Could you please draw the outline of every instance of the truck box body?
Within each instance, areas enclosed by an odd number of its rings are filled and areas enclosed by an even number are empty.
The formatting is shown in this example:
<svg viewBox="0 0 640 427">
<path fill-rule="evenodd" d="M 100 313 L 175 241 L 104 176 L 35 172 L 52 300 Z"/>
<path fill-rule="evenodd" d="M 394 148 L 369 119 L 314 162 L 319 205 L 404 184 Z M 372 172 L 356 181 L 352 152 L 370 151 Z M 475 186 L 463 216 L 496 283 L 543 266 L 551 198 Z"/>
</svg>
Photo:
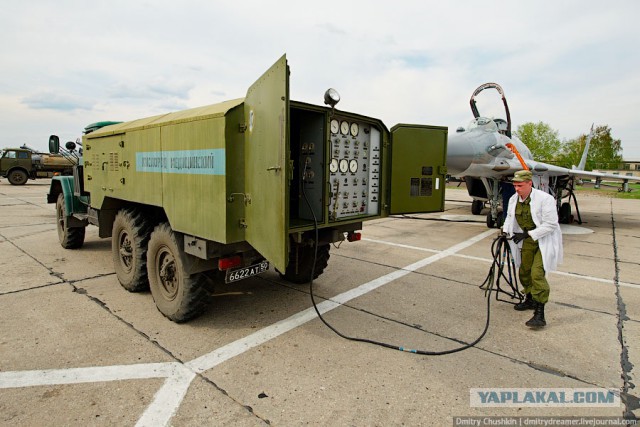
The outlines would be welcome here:
<svg viewBox="0 0 640 427">
<path fill-rule="evenodd" d="M 444 159 L 446 155 L 446 127 L 398 125 L 390 133 L 380 120 L 289 100 L 287 63 L 284 56 L 248 90 L 247 97 L 208 106 L 112 125 L 84 136 L 84 190 L 91 194 L 91 207 L 100 210 L 113 208 L 112 200 L 122 200 L 163 208 L 173 229 L 190 236 L 224 244 L 247 241 L 279 269 L 284 269 L 287 264 L 289 233 L 313 229 L 314 225 L 310 202 L 320 228 L 352 223 L 396 213 L 442 211 L 444 196 Z M 395 156 L 393 169 L 399 177 L 393 180 L 391 160 Z M 336 120 L 342 129 L 329 129 Z M 398 151 L 392 155 L 391 146 Z"/>
<path fill-rule="evenodd" d="M 98 225 L 100 237 L 112 237 L 112 254 L 118 280 L 128 291 L 150 289 L 159 310 L 173 321 L 184 321 L 198 314 L 206 304 L 204 293 L 210 273 L 224 270 L 226 283 L 264 272 L 270 262 L 286 280 L 300 284 L 319 276 L 327 265 L 331 243 L 358 240 L 363 222 L 392 214 L 443 211 L 447 127 L 399 124 L 389 130 L 380 120 L 327 107 L 289 100 L 289 68 L 284 55 L 247 90 L 246 97 L 208 106 L 121 123 L 96 123 L 85 128 L 83 165 L 75 169 L 73 179 L 54 178 L 47 201 L 57 204 L 58 236 L 63 247 L 71 249 L 82 246 L 86 224 Z"/>
<path fill-rule="evenodd" d="M 173 230 L 221 243 L 231 243 L 244 240 L 243 231 L 237 224 L 229 224 L 230 220 L 242 218 L 242 203 L 228 203 L 227 194 L 242 192 L 244 179 L 242 134 L 238 132 L 238 125 L 242 120 L 242 99 L 219 104 L 113 125 L 84 136 L 84 169 L 85 191 L 90 193 L 92 207 L 101 210 L 110 208 L 110 200 L 116 199 L 164 208 Z"/>
</svg>

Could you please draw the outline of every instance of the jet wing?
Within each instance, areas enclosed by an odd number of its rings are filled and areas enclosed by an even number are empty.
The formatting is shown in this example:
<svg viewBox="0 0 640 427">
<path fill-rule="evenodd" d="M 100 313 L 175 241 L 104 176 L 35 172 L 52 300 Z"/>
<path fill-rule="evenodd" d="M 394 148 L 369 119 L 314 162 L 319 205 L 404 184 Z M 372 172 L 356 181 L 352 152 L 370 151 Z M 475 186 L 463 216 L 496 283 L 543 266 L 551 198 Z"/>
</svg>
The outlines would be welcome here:
<svg viewBox="0 0 640 427">
<path fill-rule="evenodd" d="M 626 182 L 640 182 L 640 177 L 632 176 L 626 176 L 614 174 L 565 168 L 531 160 L 527 160 L 526 162 L 534 174 L 553 176 L 569 176 L 588 179 L 595 179 L 601 181 L 606 180 L 604 181 L 612 180 Z"/>
</svg>

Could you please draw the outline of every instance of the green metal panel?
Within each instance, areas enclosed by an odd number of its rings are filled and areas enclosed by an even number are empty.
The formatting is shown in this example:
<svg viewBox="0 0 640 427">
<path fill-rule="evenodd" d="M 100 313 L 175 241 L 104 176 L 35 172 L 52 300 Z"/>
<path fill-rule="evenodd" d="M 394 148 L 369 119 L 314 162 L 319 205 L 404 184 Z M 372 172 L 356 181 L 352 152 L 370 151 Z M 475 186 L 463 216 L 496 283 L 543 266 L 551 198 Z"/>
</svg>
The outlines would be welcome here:
<svg viewBox="0 0 640 427">
<path fill-rule="evenodd" d="M 57 190 L 58 187 L 64 196 L 65 208 L 68 215 L 75 213 L 87 213 L 87 203 L 88 201 L 86 197 L 74 197 L 74 180 L 73 176 L 54 176 L 51 181 L 49 194 L 54 194 Z"/>
<path fill-rule="evenodd" d="M 160 150 L 160 127 L 140 131 L 133 131 L 107 136 L 99 135 L 95 132 L 84 137 L 84 170 L 85 190 L 91 194 L 91 205 L 102 210 L 105 198 L 114 198 L 148 204 L 156 206 L 162 206 L 162 183 L 160 174 L 151 174 L 137 172 L 136 159 L 137 152 L 154 152 Z"/>
<path fill-rule="evenodd" d="M 245 185 L 248 201 L 245 211 L 246 215 L 246 240 L 280 271 L 285 271 L 288 259 L 289 180 L 290 175 L 289 156 L 289 73 L 286 56 L 283 56 L 249 88 L 245 102 Z"/>
<path fill-rule="evenodd" d="M 225 136 L 226 146 L 226 193 L 227 197 L 226 204 L 227 208 L 226 227 L 227 237 L 225 242 L 232 243 L 245 241 L 245 230 L 244 226 L 245 212 L 245 205 L 243 193 L 245 192 L 244 133 L 240 133 L 239 124 L 244 122 L 244 103 L 228 112 L 226 116 Z"/>
<path fill-rule="evenodd" d="M 163 206 L 163 186 L 161 173 L 149 173 L 140 169 L 139 159 L 143 157 L 145 153 L 154 153 L 162 149 L 162 131 L 160 127 L 154 127 L 144 130 L 138 130 L 128 131 L 120 140 L 114 150 L 114 154 L 110 154 L 115 164 L 109 168 L 110 181 L 114 189 L 112 197 L 117 197 L 121 199 L 157 206 Z"/>
<path fill-rule="evenodd" d="M 174 230 L 218 242 L 227 243 L 226 234 L 226 204 L 225 123 L 224 117 L 214 117 L 195 121 L 165 125 L 161 126 L 162 140 L 162 157 L 166 161 L 162 175 L 162 185 L 163 205 L 171 226 Z"/>
<path fill-rule="evenodd" d="M 398 124 L 391 129 L 391 173 L 390 214 L 396 214 L 444 211 L 444 196 L 445 188 L 447 127 Z"/>
</svg>

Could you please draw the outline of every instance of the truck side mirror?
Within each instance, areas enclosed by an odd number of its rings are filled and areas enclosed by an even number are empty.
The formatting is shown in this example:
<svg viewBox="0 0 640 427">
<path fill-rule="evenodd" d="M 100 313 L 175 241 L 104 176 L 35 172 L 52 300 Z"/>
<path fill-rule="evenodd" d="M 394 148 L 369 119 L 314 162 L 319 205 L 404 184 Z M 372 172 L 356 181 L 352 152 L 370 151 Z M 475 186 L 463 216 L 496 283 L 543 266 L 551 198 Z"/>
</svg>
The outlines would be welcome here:
<svg viewBox="0 0 640 427">
<path fill-rule="evenodd" d="M 56 135 L 51 135 L 49 139 L 49 152 L 53 154 L 58 154 L 59 152 L 60 146 L 59 137 Z"/>
</svg>

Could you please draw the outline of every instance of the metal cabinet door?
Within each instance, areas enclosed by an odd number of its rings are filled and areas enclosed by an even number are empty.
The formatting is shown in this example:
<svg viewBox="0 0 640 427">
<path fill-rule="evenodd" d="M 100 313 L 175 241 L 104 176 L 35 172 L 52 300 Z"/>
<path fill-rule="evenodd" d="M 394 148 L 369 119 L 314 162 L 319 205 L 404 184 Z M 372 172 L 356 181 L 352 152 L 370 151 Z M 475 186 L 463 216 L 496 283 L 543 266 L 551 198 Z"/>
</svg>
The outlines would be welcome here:
<svg viewBox="0 0 640 427">
<path fill-rule="evenodd" d="M 434 126 L 398 124 L 391 129 L 391 164 L 389 201 L 391 214 L 419 213 L 443 211 L 445 187 L 447 128 Z"/>
<path fill-rule="evenodd" d="M 245 187 L 248 198 L 245 212 L 246 232 L 246 240 L 280 271 L 285 271 L 288 258 L 289 183 L 290 168 L 289 163 L 289 72 L 286 56 L 283 56 L 249 88 L 245 100 L 244 110 L 246 128 L 245 133 Z"/>
</svg>

